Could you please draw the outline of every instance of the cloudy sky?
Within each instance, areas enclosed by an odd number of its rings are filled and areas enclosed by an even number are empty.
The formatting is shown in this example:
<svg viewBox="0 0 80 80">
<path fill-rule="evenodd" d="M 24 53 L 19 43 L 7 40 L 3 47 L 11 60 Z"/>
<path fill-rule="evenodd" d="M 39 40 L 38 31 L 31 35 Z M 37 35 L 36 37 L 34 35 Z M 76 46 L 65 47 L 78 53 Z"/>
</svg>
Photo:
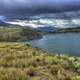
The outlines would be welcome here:
<svg viewBox="0 0 80 80">
<path fill-rule="evenodd" d="M 44 13 L 50 13 L 59 12 L 68 11 L 72 11 L 79 10 L 80 8 L 80 0 L 0 0 L 0 15 L 11 16 L 15 17 L 16 16 L 20 16 L 24 15 L 24 16 L 28 15 L 32 15 Z"/>
</svg>

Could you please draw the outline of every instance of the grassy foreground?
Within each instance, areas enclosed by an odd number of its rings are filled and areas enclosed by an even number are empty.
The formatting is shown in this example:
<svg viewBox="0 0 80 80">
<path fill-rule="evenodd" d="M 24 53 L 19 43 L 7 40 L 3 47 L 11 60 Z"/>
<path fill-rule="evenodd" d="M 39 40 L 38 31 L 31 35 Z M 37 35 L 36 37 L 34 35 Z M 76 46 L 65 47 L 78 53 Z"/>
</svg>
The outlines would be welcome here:
<svg viewBox="0 0 80 80">
<path fill-rule="evenodd" d="M 37 48 L 33 48 L 29 45 L 28 44 L 14 43 L 0 43 L 0 80 L 80 80 L 80 57 L 70 57 L 61 55 L 61 56 L 56 55 L 52 55 L 45 52 Z"/>
</svg>

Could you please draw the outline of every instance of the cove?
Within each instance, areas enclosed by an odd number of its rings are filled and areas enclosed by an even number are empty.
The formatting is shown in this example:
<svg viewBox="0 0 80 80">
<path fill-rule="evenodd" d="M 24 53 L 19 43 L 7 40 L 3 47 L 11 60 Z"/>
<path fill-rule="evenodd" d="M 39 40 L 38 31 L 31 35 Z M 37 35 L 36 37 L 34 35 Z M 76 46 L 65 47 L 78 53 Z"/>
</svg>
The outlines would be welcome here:
<svg viewBox="0 0 80 80">
<path fill-rule="evenodd" d="M 27 42 L 34 47 L 38 47 L 45 51 L 56 54 L 63 54 L 76 56 L 80 56 L 80 33 L 63 33 L 59 34 L 50 34 L 44 35 L 42 39 L 35 40 L 29 41 Z"/>
</svg>

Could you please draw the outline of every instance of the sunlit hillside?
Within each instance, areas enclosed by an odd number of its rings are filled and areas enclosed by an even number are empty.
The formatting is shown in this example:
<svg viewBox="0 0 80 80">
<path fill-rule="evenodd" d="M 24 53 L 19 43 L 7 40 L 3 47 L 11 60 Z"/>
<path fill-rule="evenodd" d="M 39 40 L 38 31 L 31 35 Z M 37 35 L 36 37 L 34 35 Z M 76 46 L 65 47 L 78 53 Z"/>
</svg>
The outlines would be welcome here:
<svg viewBox="0 0 80 80">
<path fill-rule="evenodd" d="M 21 43 L 0 43 L 0 80 L 80 80 L 80 57 L 72 57 L 61 55 L 61 56 L 49 54 L 47 52 L 40 50 L 42 49 L 36 48 L 32 48 L 30 45 Z"/>
</svg>

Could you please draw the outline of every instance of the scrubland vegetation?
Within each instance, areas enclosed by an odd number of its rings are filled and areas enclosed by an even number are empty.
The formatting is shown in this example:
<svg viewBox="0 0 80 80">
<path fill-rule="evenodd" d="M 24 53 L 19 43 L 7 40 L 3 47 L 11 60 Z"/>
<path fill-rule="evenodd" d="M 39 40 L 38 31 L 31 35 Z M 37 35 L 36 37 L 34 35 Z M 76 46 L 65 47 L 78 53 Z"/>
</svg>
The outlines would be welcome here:
<svg viewBox="0 0 80 80">
<path fill-rule="evenodd" d="M 71 33 L 69 32 L 74 33 L 80 33 L 80 28 L 78 27 L 76 28 L 68 28 L 60 29 L 52 33 Z"/>
<path fill-rule="evenodd" d="M 50 54 L 38 48 L 32 48 L 29 44 L 17 43 L 13 43 L 1 42 L 0 45 L 0 80 L 80 80 L 80 57 L 71 57 L 63 55 L 56 55 Z"/>
<path fill-rule="evenodd" d="M 21 41 L 31 40 L 39 38 L 43 37 L 41 36 L 43 35 L 39 32 L 38 32 L 35 30 L 27 28 L 6 28 L 8 27 L 4 28 L 6 27 L 1 27 L 0 30 L 0 41 L 6 41 L 10 42 Z"/>
</svg>

